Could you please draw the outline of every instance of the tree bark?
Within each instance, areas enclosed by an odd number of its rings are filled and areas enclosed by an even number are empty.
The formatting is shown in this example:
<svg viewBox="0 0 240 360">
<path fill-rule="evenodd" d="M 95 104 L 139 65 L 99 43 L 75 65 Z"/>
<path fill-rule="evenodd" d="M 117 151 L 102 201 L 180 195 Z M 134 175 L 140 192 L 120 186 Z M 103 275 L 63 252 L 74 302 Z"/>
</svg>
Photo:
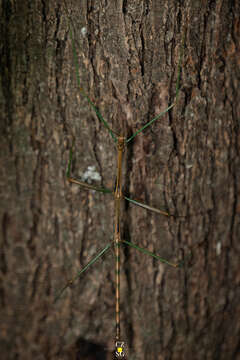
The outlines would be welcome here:
<svg viewBox="0 0 240 360">
<path fill-rule="evenodd" d="M 174 108 L 130 142 L 124 154 L 124 191 L 134 198 L 175 215 L 168 218 L 123 203 L 122 237 L 173 262 L 185 258 L 183 267 L 175 269 L 123 245 L 121 260 L 121 331 L 128 359 L 160 360 L 203 359 L 239 359 L 240 317 L 239 226 L 240 220 L 239 187 L 240 165 L 239 157 L 240 81 L 240 4 L 233 1 L 114 0 L 67 1 L 77 52 L 81 85 L 114 131 L 128 137 L 175 101 L 178 63 L 183 37 L 184 41 L 179 98 Z M 54 298 L 69 279 L 109 242 L 113 240 L 113 201 L 111 196 L 84 190 L 67 182 L 66 175 L 69 152 L 75 140 L 72 175 L 112 189 L 116 173 L 116 149 L 110 136 L 78 89 L 67 14 L 63 2 L 58 0 L 21 2 L 1 0 L 1 90 L 0 95 L 1 117 L 1 143 L 0 162 L 1 174 L 0 239 L 1 245 L 0 276 L 1 322 L 0 348 L 2 359 L 112 359 L 115 334 L 115 313 L 114 254 L 109 252 L 93 265 L 53 304 Z"/>
</svg>

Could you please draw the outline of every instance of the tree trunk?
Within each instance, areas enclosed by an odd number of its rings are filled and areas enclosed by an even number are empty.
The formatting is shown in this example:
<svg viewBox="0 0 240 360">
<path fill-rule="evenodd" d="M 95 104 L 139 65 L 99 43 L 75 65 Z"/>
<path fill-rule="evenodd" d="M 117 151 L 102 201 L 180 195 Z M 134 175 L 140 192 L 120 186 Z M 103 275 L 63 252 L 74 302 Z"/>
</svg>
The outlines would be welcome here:
<svg viewBox="0 0 240 360">
<path fill-rule="evenodd" d="M 1 179 L 1 221 L 0 346 L 2 359 L 57 359 L 112 359 L 115 337 L 115 290 L 114 253 L 110 251 L 94 264 L 53 303 L 55 297 L 70 279 L 113 238 L 114 209 L 112 196 L 82 189 L 67 182 L 66 172 L 70 150 L 75 140 L 72 171 L 74 176 L 113 189 L 116 172 L 116 147 L 109 134 L 78 89 L 67 12 L 70 16 L 79 66 L 81 85 L 114 131 L 128 137 L 175 101 L 179 55 L 184 38 L 179 97 L 176 106 L 130 142 L 124 153 L 124 192 L 134 198 L 175 215 L 166 217 L 123 203 L 122 237 L 173 262 L 185 259 L 182 268 L 173 268 L 123 244 L 121 255 L 121 334 L 126 346 L 126 358 L 150 360 L 213 359 L 239 359 L 240 318 L 239 225 L 240 221 L 239 186 L 240 166 L 239 156 L 240 82 L 240 2 L 221 0 L 217 1 L 129 0 L 67 1 L 67 11 L 63 1 L 1 1 L 1 90 L 0 95 L 1 117 L 1 148 L 0 157 Z"/>
</svg>

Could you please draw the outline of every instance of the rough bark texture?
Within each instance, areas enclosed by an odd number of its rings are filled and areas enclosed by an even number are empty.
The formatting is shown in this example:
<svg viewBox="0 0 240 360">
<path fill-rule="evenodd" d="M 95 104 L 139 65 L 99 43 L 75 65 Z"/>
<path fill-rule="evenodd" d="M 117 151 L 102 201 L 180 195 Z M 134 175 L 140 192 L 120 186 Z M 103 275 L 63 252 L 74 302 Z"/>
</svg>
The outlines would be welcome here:
<svg viewBox="0 0 240 360">
<path fill-rule="evenodd" d="M 122 336 L 128 347 L 128 359 L 164 360 L 171 359 L 240 359 L 240 313 L 239 228 L 240 218 L 239 189 L 240 163 L 239 159 L 240 79 L 240 6 L 238 1 L 113 0 L 79 1 L 73 0 L 67 2 L 74 29 L 82 86 L 115 132 L 130 135 L 174 101 L 178 61 L 182 39 L 185 33 L 185 44 L 182 65 L 181 88 L 177 106 L 129 144 L 124 156 L 125 192 L 156 207 L 183 216 L 168 219 L 126 204 L 122 225 L 123 237 L 174 262 L 192 250 L 192 258 L 180 269 L 174 269 L 125 246 L 122 253 L 121 314 Z M 0 95 L 1 117 L 1 150 L 0 154 L 1 184 L 1 223 L 0 344 L 1 358 L 5 360 L 22 359 L 111 359 L 115 333 L 114 305 L 114 257 L 111 251 L 94 265 L 53 305 L 53 298 L 70 278 L 113 238 L 113 204 L 111 196 L 81 190 L 78 186 L 69 184 L 65 177 L 70 147 L 75 139 L 73 174 L 77 177 L 93 177 L 86 170 L 94 165 L 94 174 L 105 187 L 114 187 L 116 152 L 111 138 L 80 93 L 77 85 L 66 11 L 61 0 L 1 1 L 1 91 Z"/>
</svg>

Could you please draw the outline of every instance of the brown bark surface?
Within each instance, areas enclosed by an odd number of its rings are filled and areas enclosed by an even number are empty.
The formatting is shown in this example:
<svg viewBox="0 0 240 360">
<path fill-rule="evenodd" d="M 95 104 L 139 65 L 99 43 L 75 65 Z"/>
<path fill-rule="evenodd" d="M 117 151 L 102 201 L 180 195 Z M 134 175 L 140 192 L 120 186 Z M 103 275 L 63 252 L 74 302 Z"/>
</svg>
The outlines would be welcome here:
<svg viewBox="0 0 240 360">
<path fill-rule="evenodd" d="M 126 194 L 158 208 L 181 216 L 168 218 L 123 203 L 122 237 L 173 262 L 192 252 L 192 257 L 178 270 L 126 246 L 122 246 L 121 299 L 122 338 L 127 344 L 128 360 L 240 359 L 240 312 L 239 227 L 240 221 L 239 186 L 240 164 L 239 158 L 240 80 L 240 6 L 239 1 L 110 0 L 82 1 L 70 0 L 67 4 L 73 27 L 82 86 L 114 131 L 129 136 L 173 102 L 175 98 L 177 68 L 182 39 L 185 34 L 185 43 L 182 61 L 181 84 L 178 103 L 174 108 L 131 142 L 124 153 L 124 186 Z M 63 1 L 13 1 L 1 0 L 0 107 L 1 148 L 0 155 L 0 221 L 0 358 L 6 360 L 23 359 L 27 360 L 110 359 L 115 337 L 114 254 L 110 251 L 94 265 L 53 305 L 54 298 L 69 279 L 113 238 L 113 203 L 111 195 L 83 190 L 66 182 L 66 171 L 70 149 L 74 140 L 73 173 L 75 177 L 88 179 L 112 189 L 116 172 L 116 151 L 113 141 L 78 89 L 66 12 Z"/>
</svg>

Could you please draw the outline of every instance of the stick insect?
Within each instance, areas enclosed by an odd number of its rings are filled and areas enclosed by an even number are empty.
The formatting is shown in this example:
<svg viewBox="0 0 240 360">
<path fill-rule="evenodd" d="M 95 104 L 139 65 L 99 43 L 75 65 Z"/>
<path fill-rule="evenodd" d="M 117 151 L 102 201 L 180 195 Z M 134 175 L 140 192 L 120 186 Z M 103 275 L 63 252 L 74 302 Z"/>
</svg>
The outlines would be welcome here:
<svg viewBox="0 0 240 360">
<path fill-rule="evenodd" d="M 183 262 L 177 263 L 172 263 L 155 254 L 128 241 L 121 238 L 120 219 L 121 215 L 120 210 L 120 204 L 123 199 L 135 205 L 167 217 L 174 216 L 166 212 L 155 208 L 125 196 L 122 191 L 122 169 L 123 153 L 128 144 L 140 133 L 153 124 L 157 120 L 169 111 L 176 105 L 178 97 L 181 71 L 181 62 L 184 43 L 183 39 L 178 64 L 175 101 L 159 114 L 129 137 L 128 139 L 122 134 L 118 135 L 112 130 L 107 122 L 103 117 L 100 112 L 82 88 L 80 81 L 78 61 L 76 48 L 70 23 L 69 24 L 69 31 L 71 40 L 76 72 L 77 84 L 80 92 L 87 100 L 90 106 L 95 113 L 99 120 L 104 126 L 112 138 L 117 150 L 117 158 L 116 183 L 114 190 L 97 187 L 71 177 L 71 168 L 73 152 L 73 147 L 71 148 L 69 158 L 67 170 L 67 179 L 69 183 L 76 184 L 85 189 L 90 190 L 94 190 L 99 192 L 112 194 L 114 201 L 114 241 L 109 243 L 78 272 L 75 277 L 66 284 L 55 299 L 56 302 L 66 289 L 72 285 L 79 277 L 83 273 L 109 250 L 114 245 L 115 259 L 115 320 L 116 324 L 115 343 L 115 356 L 122 359 L 125 355 L 124 348 L 124 343 L 121 339 L 120 316 L 120 247 L 122 243 L 150 256 L 172 267 L 180 267 Z"/>
</svg>

